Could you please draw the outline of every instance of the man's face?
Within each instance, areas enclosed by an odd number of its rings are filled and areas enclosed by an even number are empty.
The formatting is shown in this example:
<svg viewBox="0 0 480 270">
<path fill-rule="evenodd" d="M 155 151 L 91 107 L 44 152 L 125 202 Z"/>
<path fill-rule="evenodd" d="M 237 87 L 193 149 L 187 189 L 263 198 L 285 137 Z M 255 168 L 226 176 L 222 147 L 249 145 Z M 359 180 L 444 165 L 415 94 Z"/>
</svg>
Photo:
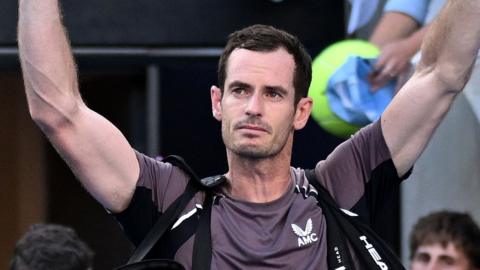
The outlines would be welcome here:
<svg viewBox="0 0 480 270">
<path fill-rule="evenodd" d="M 310 112 L 311 100 L 307 98 L 301 101 L 297 107 L 294 106 L 294 93 L 293 78 L 295 66 L 293 57 L 285 49 L 278 49 L 272 52 L 259 52 L 242 49 L 236 49 L 231 53 L 226 70 L 227 75 L 222 95 L 219 88 L 214 86 L 211 90 L 213 114 L 216 119 L 222 122 L 222 136 L 227 149 L 237 155 L 249 158 L 265 158 L 274 156 L 286 148 L 290 152 L 294 129 L 299 129 L 304 126 Z"/>
<path fill-rule="evenodd" d="M 472 270 L 474 269 L 471 265 L 468 259 L 465 254 L 452 243 L 448 243 L 447 247 L 443 247 L 439 242 L 435 244 L 427 245 L 420 246 L 415 253 L 412 260 L 411 265 L 411 270 L 431 270 L 435 269 L 437 270 L 441 269 L 456 270 Z"/>
</svg>

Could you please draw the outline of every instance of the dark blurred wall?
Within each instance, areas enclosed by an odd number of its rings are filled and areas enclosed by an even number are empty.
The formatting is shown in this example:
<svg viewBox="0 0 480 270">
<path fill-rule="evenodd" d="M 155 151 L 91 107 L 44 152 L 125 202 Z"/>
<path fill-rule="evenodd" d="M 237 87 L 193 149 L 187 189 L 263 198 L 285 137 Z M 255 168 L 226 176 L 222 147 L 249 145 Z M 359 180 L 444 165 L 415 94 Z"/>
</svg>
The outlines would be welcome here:
<svg viewBox="0 0 480 270">
<path fill-rule="evenodd" d="M 63 0 L 64 19 L 73 45 L 127 46 L 222 46 L 228 33 L 245 26 L 255 23 L 271 24 L 296 34 L 307 46 L 327 43 L 342 36 L 344 31 L 343 12 L 343 1 L 319 0 L 287 0 L 277 3 L 267 0 L 144 0 L 137 1 L 125 0 L 108 1 L 101 0 Z M 2 0 L 0 4 L 0 45 L 14 45 L 17 15 L 17 0 Z"/>
<path fill-rule="evenodd" d="M 44 158 L 44 139 L 29 117 L 20 75 L 15 72 L 2 72 L 0 76 L 0 204 L 0 269 L 8 269 L 7 265 L 13 253 L 14 243 L 26 230 L 33 223 L 45 220 L 46 216 L 46 184 L 44 180 L 45 167 Z"/>
</svg>

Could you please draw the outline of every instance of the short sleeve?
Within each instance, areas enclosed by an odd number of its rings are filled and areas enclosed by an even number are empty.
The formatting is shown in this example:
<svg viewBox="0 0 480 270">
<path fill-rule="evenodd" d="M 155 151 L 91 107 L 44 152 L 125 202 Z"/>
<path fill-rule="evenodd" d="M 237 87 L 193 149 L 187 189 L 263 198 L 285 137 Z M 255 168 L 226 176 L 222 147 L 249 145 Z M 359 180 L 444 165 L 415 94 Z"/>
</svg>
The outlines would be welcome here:
<svg viewBox="0 0 480 270">
<path fill-rule="evenodd" d="M 365 194 L 365 186 L 370 180 L 375 169 L 382 164 L 386 164 L 386 161 L 391 160 L 390 154 L 382 133 L 380 121 L 375 122 L 363 128 L 349 139 L 341 144 L 324 160 L 319 162 L 315 169 L 317 177 L 322 184 L 332 195 L 340 207 L 349 209 Z M 395 172 L 396 174 L 395 166 L 388 167 Z"/>
<path fill-rule="evenodd" d="M 123 211 L 114 215 L 129 239 L 131 240 L 134 245 L 138 245 L 155 223 L 158 218 L 179 195 L 184 191 L 188 179 L 186 175 L 183 171 L 169 163 L 162 162 L 136 152 L 137 159 L 139 163 L 140 170 L 139 177 L 133 196 L 127 208 Z"/>
<path fill-rule="evenodd" d="M 430 0 L 407 0 L 409 1 L 401 0 L 390 0 L 385 4 L 383 12 L 396 12 L 403 13 L 413 18 L 420 24 L 424 24 Z"/>
</svg>

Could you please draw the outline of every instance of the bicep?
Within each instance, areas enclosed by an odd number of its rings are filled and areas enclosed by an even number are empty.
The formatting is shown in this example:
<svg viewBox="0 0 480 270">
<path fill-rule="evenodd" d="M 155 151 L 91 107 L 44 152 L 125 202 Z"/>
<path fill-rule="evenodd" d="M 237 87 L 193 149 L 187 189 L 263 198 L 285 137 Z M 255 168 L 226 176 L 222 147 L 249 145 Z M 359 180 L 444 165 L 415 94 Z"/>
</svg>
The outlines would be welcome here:
<svg viewBox="0 0 480 270">
<path fill-rule="evenodd" d="M 134 151 L 120 131 L 105 118 L 83 105 L 68 123 L 59 127 L 53 132 L 48 134 L 49 139 L 60 154 L 65 160 L 76 176 L 90 193 L 105 207 L 115 212 L 123 210 L 131 199 L 139 173 L 139 165 Z"/>
</svg>

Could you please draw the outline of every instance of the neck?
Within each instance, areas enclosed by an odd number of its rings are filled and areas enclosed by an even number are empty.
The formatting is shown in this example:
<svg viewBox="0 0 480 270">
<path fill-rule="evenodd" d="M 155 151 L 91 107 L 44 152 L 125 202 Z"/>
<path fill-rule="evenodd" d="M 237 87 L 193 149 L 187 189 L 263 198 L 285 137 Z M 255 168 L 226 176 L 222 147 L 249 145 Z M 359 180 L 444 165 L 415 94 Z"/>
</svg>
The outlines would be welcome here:
<svg viewBox="0 0 480 270">
<path fill-rule="evenodd" d="M 291 147 L 286 147 L 290 149 L 284 149 L 275 156 L 262 159 L 250 159 L 239 156 L 227 150 L 228 161 L 229 165 L 229 170 L 226 175 L 229 184 L 226 191 L 233 197 L 250 202 L 261 203 L 269 202 L 279 198 L 285 193 L 291 182 L 290 166 L 291 156 Z"/>
</svg>

